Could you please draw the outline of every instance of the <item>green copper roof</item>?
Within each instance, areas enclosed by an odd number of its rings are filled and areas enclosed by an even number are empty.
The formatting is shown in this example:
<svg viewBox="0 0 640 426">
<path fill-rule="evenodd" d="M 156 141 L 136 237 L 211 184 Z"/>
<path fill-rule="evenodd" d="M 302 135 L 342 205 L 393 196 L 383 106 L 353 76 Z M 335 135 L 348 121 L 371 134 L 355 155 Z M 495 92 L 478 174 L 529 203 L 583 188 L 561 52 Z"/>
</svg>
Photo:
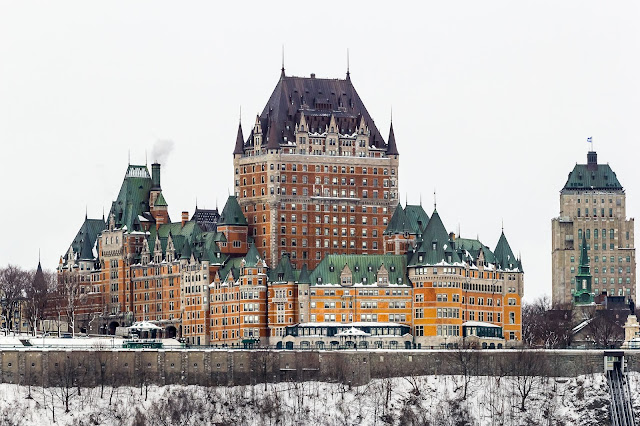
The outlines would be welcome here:
<svg viewBox="0 0 640 426">
<path fill-rule="evenodd" d="M 298 281 L 299 284 L 309 284 L 311 283 L 308 269 L 306 263 L 302 265 L 302 267 L 299 274 Z"/>
<path fill-rule="evenodd" d="M 259 261 L 260 257 L 259 253 L 253 242 L 252 242 L 246 256 L 245 257 L 245 266 L 250 267 L 255 267 Z"/>
<path fill-rule="evenodd" d="M 383 234 L 385 235 L 400 234 L 408 233 L 412 230 L 408 226 L 406 217 L 403 208 L 399 202 L 388 225 Z"/>
<path fill-rule="evenodd" d="M 593 302 L 594 298 L 592 292 L 592 276 L 590 272 L 589 260 L 585 233 L 584 231 L 580 248 L 581 252 L 579 264 L 578 273 L 575 278 L 574 302 L 577 304 L 589 304 Z"/>
<path fill-rule="evenodd" d="M 134 223 L 138 215 L 149 211 L 149 194 L 152 183 L 152 179 L 146 166 L 129 165 L 123 182 L 117 198 L 112 204 L 109 216 L 114 215 L 116 224 L 119 228 L 126 226 L 129 231 L 135 230 Z"/>
<path fill-rule="evenodd" d="M 456 263 L 461 261 L 457 251 L 453 248 L 453 244 L 449 240 L 449 236 L 436 209 L 434 211 L 424 231 L 422 241 L 416 249 L 410 261 L 410 265 L 435 265 L 443 262 L 448 263 Z"/>
<path fill-rule="evenodd" d="M 487 263 L 496 264 L 496 259 L 494 253 L 485 245 L 477 239 L 473 239 L 457 238 L 455 241 L 457 248 L 461 250 L 465 250 L 469 252 L 473 258 L 474 262 L 476 260 L 481 250 Z"/>
<path fill-rule="evenodd" d="M 224 208 L 220 216 L 218 223 L 220 225 L 248 225 L 246 218 L 243 213 L 241 208 L 238 203 L 236 196 L 229 196 Z"/>
<path fill-rule="evenodd" d="M 406 205 L 404 210 L 409 226 L 414 234 L 422 233 L 429 221 L 429 217 L 421 205 Z"/>
<path fill-rule="evenodd" d="M 154 205 L 157 206 L 163 206 L 167 207 L 168 205 L 161 191 L 155 201 Z"/>
<path fill-rule="evenodd" d="M 407 257 L 403 255 L 330 255 L 326 256 L 310 274 L 310 279 L 311 285 L 342 284 L 341 274 L 346 264 L 351 272 L 352 277 L 351 284 L 360 284 L 373 285 L 377 283 L 378 276 L 378 272 L 383 264 L 388 274 L 388 283 L 408 285 L 409 283 L 407 276 Z"/>
<path fill-rule="evenodd" d="M 85 240 L 87 240 L 89 244 L 92 248 L 95 247 L 95 243 L 98 236 L 105 228 L 105 221 L 98 219 L 89 219 L 85 217 L 85 219 L 81 227 L 75 237 L 71 245 L 73 249 L 74 253 L 80 254 L 82 253 Z"/>
<path fill-rule="evenodd" d="M 240 275 L 240 268 L 242 264 L 244 258 L 242 255 L 237 257 L 231 257 L 225 262 L 224 266 L 220 269 L 218 273 L 221 281 L 225 281 L 230 271 L 232 273 L 234 280 L 238 279 Z"/>
<path fill-rule="evenodd" d="M 596 189 L 603 190 L 622 190 L 623 188 L 618 180 L 616 175 L 608 164 L 594 164 L 590 165 L 582 164 L 576 164 L 573 170 L 569 175 L 567 181 L 562 190 Z"/>
<path fill-rule="evenodd" d="M 504 232 L 502 232 L 498 242 L 494 251 L 495 257 L 498 264 L 500 268 L 505 269 L 518 269 L 518 259 L 514 255 L 506 238 Z"/>
<path fill-rule="evenodd" d="M 288 254 L 285 254 L 280 260 L 277 266 L 271 271 L 269 275 L 272 282 L 291 282 L 295 281 L 295 273 Z"/>
</svg>

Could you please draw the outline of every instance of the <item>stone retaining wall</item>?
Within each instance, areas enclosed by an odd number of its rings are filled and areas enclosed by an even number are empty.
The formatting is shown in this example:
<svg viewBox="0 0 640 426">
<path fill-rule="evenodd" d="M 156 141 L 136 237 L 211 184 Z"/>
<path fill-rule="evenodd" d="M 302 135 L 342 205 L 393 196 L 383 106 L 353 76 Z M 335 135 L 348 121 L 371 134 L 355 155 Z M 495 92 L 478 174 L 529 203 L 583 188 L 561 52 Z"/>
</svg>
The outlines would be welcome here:
<svg viewBox="0 0 640 426">
<path fill-rule="evenodd" d="M 452 351 L 337 351 L 185 350 L 144 349 L 138 350 L 47 350 L 19 349 L 0 351 L 0 382 L 5 383 L 51 386 L 75 386 L 126 385 L 139 386 L 147 384 L 222 385 L 239 385 L 269 382 L 314 380 L 335 381 L 356 385 L 365 384 L 373 378 L 418 375 L 456 374 L 483 375 L 542 375 L 566 377 L 603 372 L 604 350 L 542 350 L 524 351 L 518 350 Z M 640 371 L 640 351 L 624 351 L 630 371 Z"/>
</svg>

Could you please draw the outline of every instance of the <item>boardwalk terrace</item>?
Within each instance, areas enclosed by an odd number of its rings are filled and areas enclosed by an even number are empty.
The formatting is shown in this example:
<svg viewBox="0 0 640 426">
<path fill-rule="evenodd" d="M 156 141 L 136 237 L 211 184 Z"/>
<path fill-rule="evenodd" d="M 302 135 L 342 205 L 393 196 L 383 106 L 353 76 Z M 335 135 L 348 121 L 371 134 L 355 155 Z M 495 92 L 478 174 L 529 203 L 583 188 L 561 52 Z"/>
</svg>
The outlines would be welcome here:
<svg viewBox="0 0 640 426">
<path fill-rule="evenodd" d="M 383 254 L 382 235 L 398 201 L 398 152 L 392 126 L 385 142 L 355 89 L 348 74 L 346 79 L 321 79 L 312 74 L 309 78 L 285 76 L 284 70 L 270 98 L 245 139 L 240 125 L 234 150 L 235 192 L 249 224 L 249 230 L 261 255 L 271 267 L 275 267 L 283 254 L 288 253 L 292 264 L 299 268 L 304 264 L 313 269 L 327 254 Z"/>
</svg>

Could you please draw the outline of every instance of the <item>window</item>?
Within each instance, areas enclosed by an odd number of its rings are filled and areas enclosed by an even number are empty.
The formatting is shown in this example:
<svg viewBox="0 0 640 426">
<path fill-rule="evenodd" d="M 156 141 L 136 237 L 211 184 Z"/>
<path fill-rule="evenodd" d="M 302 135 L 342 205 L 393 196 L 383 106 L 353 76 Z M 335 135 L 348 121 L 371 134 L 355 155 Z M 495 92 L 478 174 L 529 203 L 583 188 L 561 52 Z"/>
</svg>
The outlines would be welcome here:
<svg viewBox="0 0 640 426">
<path fill-rule="evenodd" d="M 515 312 L 509 312 L 509 324 L 515 324 Z"/>
</svg>

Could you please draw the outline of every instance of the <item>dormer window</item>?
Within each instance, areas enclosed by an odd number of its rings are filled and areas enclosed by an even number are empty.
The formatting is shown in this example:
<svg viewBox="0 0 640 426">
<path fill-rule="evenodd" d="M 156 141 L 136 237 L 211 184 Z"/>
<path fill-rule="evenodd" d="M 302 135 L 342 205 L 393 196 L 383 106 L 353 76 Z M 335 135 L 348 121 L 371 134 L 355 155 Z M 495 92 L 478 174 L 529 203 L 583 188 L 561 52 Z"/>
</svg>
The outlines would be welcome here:
<svg viewBox="0 0 640 426">
<path fill-rule="evenodd" d="M 437 249 L 437 242 L 432 242 L 432 249 L 435 250 Z"/>
</svg>

